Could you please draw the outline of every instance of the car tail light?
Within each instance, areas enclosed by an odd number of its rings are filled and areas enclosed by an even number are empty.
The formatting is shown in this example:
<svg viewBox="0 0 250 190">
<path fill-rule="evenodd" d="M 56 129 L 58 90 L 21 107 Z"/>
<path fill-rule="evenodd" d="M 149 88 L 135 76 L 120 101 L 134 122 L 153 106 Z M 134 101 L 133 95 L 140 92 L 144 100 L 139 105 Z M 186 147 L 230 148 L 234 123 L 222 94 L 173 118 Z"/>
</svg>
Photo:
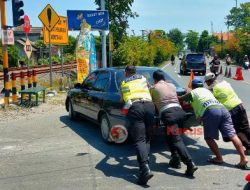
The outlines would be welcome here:
<svg viewBox="0 0 250 190">
<path fill-rule="evenodd" d="M 128 115 L 128 108 L 127 108 L 124 106 L 121 111 L 122 115 L 128 116 L 126 115 Z"/>
</svg>

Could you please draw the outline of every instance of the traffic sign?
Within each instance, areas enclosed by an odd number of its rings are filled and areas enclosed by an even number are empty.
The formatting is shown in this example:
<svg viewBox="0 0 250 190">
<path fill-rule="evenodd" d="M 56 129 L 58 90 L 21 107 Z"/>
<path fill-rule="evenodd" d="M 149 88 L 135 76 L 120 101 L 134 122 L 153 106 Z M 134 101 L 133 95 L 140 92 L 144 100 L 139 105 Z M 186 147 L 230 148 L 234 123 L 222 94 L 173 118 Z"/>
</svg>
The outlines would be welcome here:
<svg viewBox="0 0 250 190">
<path fill-rule="evenodd" d="M 32 46 L 28 38 L 27 39 L 25 43 L 24 50 L 28 58 L 29 59 L 30 59 L 32 52 Z"/>
<path fill-rule="evenodd" d="M 39 18 L 44 25 L 48 30 L 48 31 L 52 31 L 52 30 L 57 23 L 59 22 L 60 18 L 53 8 L 52 8 L 50 4 L 48 4 L 43 10 L 38 17 L 39 17 Z"/>
<path fill-rule="evenodd" d="M 6 30 L 2 30 L 2 44 L 5 45 L 14 45 L 14 34 L 12 29 L 8 29 Z"/>
<path fill-rule="evenodd" d="M 51 44 L 56 45 L 68 45 L 68 26 L 67 17 L 60 16 L 60 20 L 55 26 L 51 32 L 50 34 L 51 36 Z M 49 32 L 47 28 L 45 27 L 43 27 L 43 30 L 44 44 L 49 44 Z"/>
<path fill-rule="evenodd" d="M 26 15 L 24 17 L 24 22 L 23 29 L 26 34 L 28 34 L 29 33 L 31 28 L 30 23 L 29 17 Z"/>
</svg>

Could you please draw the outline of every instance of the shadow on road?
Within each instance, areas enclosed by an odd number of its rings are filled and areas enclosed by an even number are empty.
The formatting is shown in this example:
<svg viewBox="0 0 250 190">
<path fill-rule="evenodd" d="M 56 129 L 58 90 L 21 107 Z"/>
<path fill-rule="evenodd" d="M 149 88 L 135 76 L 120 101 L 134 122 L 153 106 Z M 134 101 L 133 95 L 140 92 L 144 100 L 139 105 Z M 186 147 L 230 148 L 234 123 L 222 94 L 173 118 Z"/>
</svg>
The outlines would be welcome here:
<svg viewBox="0 0 250 190">
<path fill-rule="evenodd" d="M 83 139 L 91 146 L 105 155 L 105 157 L 97 164 L 95 168 L 103 172 L 107 177 L 111 177 L 120 178 L 128 181 L 135 184 L 135 175 L 138 171 L 138 167 L 136 159 L 131 159 L 130 156 L 135 156 L 135 152 L 132 146 L 131 141 L 123 144 L 106 144 L 102 141 L 101 132 L 99 126 L 92 123 L 84 119 L 79 119 L 79 121 L 70 121 L 68 116 L 61 116 L 60 121 L 70 128 Z M 170 158 L 170 153 L 166 152 L 167 148 L 164 141 L 164 135 L 163 137 L 152 140 L 151 145 L 151 149 L 150 166 L 153 171 L 162 172 L 171 175 L 175 176 L 184 177 L 184 175 L 176 170 L 172 169 L 168 167 L 168 163 Z M 197 143 L 194 139 L 184 136 L 183 138 L 186 145 L 193 145 L 188 147 L 188 149 L 196 164 L 199 166 L 209 165 L 206 161 L 211 152 L 208 147 L 203 146 Z M 234 154 L 237 152 L 235 150 L 225 149 L 220 149 L 223 155 L 226 154 Z M 157 159 L 156 154 L 157 152 L 161 157 L 165 157 L 166 161 L 163 163 L 156 163 Z M 230 164 L 226 164 L 218 167 L 228 166 L 226 167 L 235 167 Z"/>
</svg>

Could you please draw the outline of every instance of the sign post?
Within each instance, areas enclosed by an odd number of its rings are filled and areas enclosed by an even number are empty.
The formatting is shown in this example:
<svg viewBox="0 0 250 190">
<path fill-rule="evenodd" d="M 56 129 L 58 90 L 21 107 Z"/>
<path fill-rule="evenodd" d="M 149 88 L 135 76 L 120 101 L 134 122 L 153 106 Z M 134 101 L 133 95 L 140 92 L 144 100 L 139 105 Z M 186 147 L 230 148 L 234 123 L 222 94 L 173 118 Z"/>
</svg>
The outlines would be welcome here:
<svg viewBox="0 0 250 190">
<path fill-rule="evenodd" d="M 52 8 L 50 4 L 48 4 L 43 10 L 38 17 L 46 28 L 48 29 L 49 33 L 49 55 L 50 73 L 50 86 L 51 88 L 53 84 L 52 77 L 52 71 L 51 50 L 51 32 L 57 23 L 59 22 L 60 18 L 53 8 Z"/>
</svg>

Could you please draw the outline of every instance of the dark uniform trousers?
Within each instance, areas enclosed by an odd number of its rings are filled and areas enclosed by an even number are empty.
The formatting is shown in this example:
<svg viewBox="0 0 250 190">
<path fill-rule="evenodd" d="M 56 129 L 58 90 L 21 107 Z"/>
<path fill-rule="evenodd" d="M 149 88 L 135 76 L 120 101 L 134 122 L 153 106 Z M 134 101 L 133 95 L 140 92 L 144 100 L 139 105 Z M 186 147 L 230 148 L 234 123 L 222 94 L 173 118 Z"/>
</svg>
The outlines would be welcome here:
<svg viewBox="0 0 250 190">
<path fill-rule="evenodd" d="M 186 163 L 191 161 L 192 160 L 190 155 L 185 145 L 181 136 L 178 132 L 179 127 L 182 128 L 183 123 L 186 117 L 186 115 L 182 108 L 178 107 L 171 107 L 173 108 L 169 108 L 162 112 L 161 117 L 161 119 L 164 124 L 164 126 L 166 126 L 167 133 L 166 140 L 172 154 L 172 156 L 176 156 L 180 157 L 183 163 Z M 171 131 L 170 129 L 171 127 Z"/>
<path fill-rule="evenodd" d="M 130 108 L 129 109 L 127 119 L 128 117 L 128 124 L 129 134 L 134 144 L 136 151 L 138 163 L 139 163 L 140 167 L 144 164 L 148 164 L 149 163 L 150 143 L 150 131 L 152 131 L 154 123 L 155 107 L 153 103 L 149 101 L 140 101 L 138 102 L 134 102 Z"/>
<path fill-rule="evenodd" d="M 230 112 L 233 123 L 235 129 L 237 134 L 240 133 L 241 133 L 245 134 L 248 140 L 247 142 L 242 139 L 241 138 L 242 142 L 246 149 L 250 149 L 250 143 L 249 145 L 250 137 L 250 129 L 247 114 L 245 109 L 242 104 L 241 104 L 230 110 Z"/>
</svg>

